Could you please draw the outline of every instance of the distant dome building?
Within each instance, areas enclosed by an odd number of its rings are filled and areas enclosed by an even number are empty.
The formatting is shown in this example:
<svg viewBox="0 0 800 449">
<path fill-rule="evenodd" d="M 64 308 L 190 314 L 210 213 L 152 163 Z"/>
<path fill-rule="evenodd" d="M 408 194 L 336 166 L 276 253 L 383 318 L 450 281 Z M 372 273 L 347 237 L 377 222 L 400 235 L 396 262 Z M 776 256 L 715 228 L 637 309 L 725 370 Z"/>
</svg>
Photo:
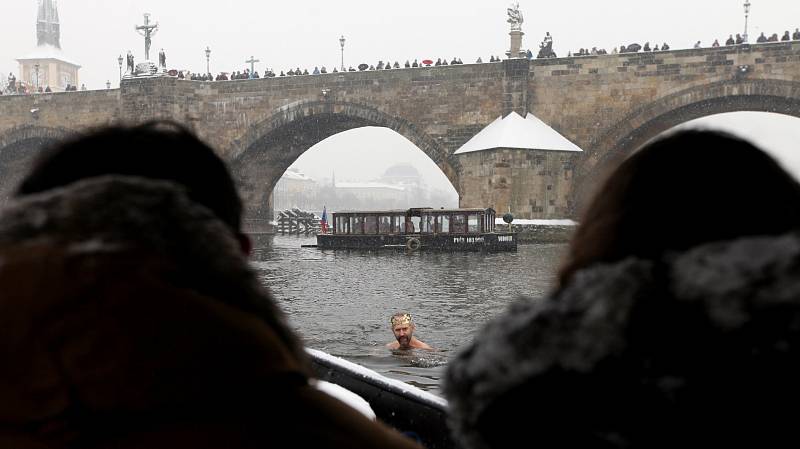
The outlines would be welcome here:
<svg viewBox="0 0 800 449">
<path fill-rule="evenodd" d="M 55 0 L 39 0 L 37 23 L 37 48 L 26 56 L 17 59 L 20 65 L 20 81 L 24 81 L 33 92 L 37 87 L 45 88 L 49 86 L 53 92 L 63 92 L 67 86 L 79 86 L 79 70 L 81 66 L 66 57 L 60 46 L 60 25 L 57 7 Z"/>
<path fill-rule="evenodd" d="M 380 179 L 380 181 L 386 184 L 415 188 L 420 187 L 421 183 L 421 177 L 419 171 L 411 164 L 404 163 L 402 164 L 397 164 L 389 167 Z"/>
<path fill-rule="evenodd" d="M 390 167 L 385 171 L 384 176 L 387 177 L 393 176 L 394 177 L 419 177 L 419 172 L 415 167 L 410 164 L 397 164 Z"/>
</svg>

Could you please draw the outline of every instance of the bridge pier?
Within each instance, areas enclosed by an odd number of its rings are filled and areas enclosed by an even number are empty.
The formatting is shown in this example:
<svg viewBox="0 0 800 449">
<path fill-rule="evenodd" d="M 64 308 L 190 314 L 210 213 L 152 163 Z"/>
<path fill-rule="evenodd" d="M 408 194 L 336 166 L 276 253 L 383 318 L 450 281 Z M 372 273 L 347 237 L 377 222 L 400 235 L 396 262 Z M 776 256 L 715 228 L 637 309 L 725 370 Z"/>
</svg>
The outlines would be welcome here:
<svg viewBox="0 0 800 449">
<path fill-rule="evenodd" d="M 574 172 L 582 153 L 563 151 L 524 150 L 518 149 L 500 148 L 491 150 L 477 151 L 459 155 L 461 166 L 464 171 L 461 177 L 460 202 L 461 207 L 492 207 L 500 215 L 510 211 L 518 219 L 560 219 L 572 217 L 574 209 L 573 194 Z"/>
</svg>

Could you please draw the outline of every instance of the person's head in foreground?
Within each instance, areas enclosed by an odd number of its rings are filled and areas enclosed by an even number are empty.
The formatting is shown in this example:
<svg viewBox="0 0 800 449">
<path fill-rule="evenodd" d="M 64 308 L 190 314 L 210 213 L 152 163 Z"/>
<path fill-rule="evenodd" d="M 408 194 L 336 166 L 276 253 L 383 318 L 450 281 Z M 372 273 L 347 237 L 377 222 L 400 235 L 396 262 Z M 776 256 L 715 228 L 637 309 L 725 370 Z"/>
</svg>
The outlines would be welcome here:
<svg viewBox="0 0 800 449">
<path fill-rule="evenodd" d="M 404 350 L 413 348 L 418 349 L 431 349 L 431 347 L 413 336 L 416 327 L 410 314 L 403 312 L 393 315 L 390 320 L 392 331 L 397 341 L 386 345 L 391 349 L 400 349 Z"/>
<path fill-rule="evenodd" d="M 613 173 L 597 193 L 582 218 L 570 246 L 566 262 L 559 273 L 560 283 L 566 283 L 575 271 L 594 263 L 613 262 L 632 256 L 640 258 L 658 258 L 668 252 L 683 251 L 703 243 L 727 240 L 743 236 L 777 235 L 796 228 L 800 222 L 800 184 L 767 154 L 746 141 L 723 133 L 708 131 L 686 131 L 676 133 L 651 143 L 624 161 Z"/>
<path fill-rule="evenodd" d="M 47 448 L 214 448 L 335 446 L 414 447 L 401 437 L 310 386 L 310 371 L 304 349 L 246 260 L 247 241 L 240 232 L 241 202 L 225 165 L 210 148 L 177 124 L 156 123 L 133 127 L 114 127 L 83 135 L 45 152 L 22 182 L 15 198 L 0 213 L 0 341 L 0 446 L 18 449 Z"/>
<path fill-rule="evenodd" d="M 521 441 L 540 447 L 594 447 L 613 448 L 747 445 L 752 447 L 799 443 L 792 416 L 783 410 L 800 399 L 800 236 L 800 187 L 772 159 L 745 141 L 712 132 L 683 132 L 650 144 L 622 164 L 602 188 L 582 221 L 557 291 L 538 300 L 522 299 L 480 331 L 481 336 L 449 364 L 443 388 L 451 406 L 450 424 L 458 441 L 467 449 L 513 447 Z"/>
<path fill-rule="evenodd" d="M 232 177 L 225 164 L 213 150 L 181 125 L 166 121 L 155 121 L 132 127 L 117 126 L 98 129 L 94 132 L 80 136 L 44 151 L 17 190 L 17 196 L 29 195 L 68 185 L 79 180 L 108 175 L 120 175 L 173 182 L 183 187 L 191 200 L 208 208 L 234 233 L 244 252 L 250 252 L 250 243 L 241 230 L 243 206 Z"/>
</svg>

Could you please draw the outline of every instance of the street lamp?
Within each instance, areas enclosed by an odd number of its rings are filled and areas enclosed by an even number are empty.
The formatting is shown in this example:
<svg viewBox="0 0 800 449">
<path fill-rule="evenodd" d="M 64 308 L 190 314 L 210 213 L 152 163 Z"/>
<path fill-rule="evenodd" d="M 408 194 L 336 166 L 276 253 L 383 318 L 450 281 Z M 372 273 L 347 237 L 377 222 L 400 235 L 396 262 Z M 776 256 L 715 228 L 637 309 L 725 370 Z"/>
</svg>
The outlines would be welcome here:
<svg viewBox="0 0 800 449">
<path fill-rule="evenodd" d="M 748 18 L 751 4 L 749 0 L 745 0 L 745 3 L 743 4 L 745 13 L 745 25 L 743 37 L 743 40 L 746 44 L 748 41 L 748 31 L 747 33 L 748 25 Z"/>
<path fill-rule="evenodd" d="M 205 48 L 205 53 L 207 61 L 207 73 L 210 74 L 210 56 L 211 52 L 210 47 L 207 46 L 206 50 Z"/>
<path fill-rule="evenodd" d="M 122 68 L 123 58 L 121 54 L 120 55 L 117 60 L 118 61 L 119 69 L 119 78 L 121 82 L 122 74 Z"/>
<path fill-rule="evenodd" d="M 34 65 L 35 71 L 35 76 L 36 92 L 38 92 L 39 88 L 39 73 L 40 65 L 41 64 L 37 63 Z"/>
<path fill-rule="evenodd" d="M 341 49 L 341 71 L 345 72 L 344 60 L 344 56 L 345 37 L 342 35 L 339 40 L 340 45 Z"/>
</svg>

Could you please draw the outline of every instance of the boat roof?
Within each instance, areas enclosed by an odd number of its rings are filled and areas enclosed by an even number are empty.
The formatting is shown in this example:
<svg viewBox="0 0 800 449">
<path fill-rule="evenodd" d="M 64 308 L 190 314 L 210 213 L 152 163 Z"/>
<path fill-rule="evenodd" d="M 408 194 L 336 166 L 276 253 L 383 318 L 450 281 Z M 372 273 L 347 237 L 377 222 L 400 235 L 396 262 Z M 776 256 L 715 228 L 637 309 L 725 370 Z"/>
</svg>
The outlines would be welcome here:
<svg viewBox="0 0 800 449">
<path fill-rule="evenodd" d="M 454 213 L 463 212 L 461 213 L 476 212 L 485 213 L 490 211 L 495 212 L 492 208 L 438 208 L 410 208 L 411 209 L 363 210 L 346 210 L 334 212 L 334 214 L 360 214 L 379 215 L 377 214 L 394 215 L 405 214 L 414 212 L 440 214 Z"/>
<path fill-rule="evenodd" d="M 531 150 L 577 152 L 583 152 L 580 148 L 541 120 L 529 112 L 524 118 L 515 112 L 512 112 L 505 117 L 500 116 L 461 147 L 454 154 L 461 154 L 498 148 L 505 148 Z"/>
</svg>

